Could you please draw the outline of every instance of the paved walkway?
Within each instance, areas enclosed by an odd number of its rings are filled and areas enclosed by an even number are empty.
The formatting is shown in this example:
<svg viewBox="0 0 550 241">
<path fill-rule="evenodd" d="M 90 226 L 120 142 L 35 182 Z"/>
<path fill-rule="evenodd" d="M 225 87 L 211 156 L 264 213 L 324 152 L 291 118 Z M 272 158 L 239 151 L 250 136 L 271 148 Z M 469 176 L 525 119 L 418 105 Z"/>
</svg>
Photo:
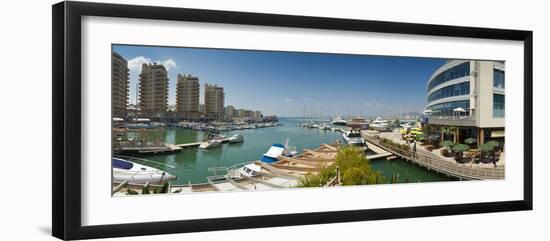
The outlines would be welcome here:
<svg viewBox="0 0 550 241">
<path fill-rule="evenodd" d="M 471 179 L 475 180 L 486 179 L 504 179 L 504 166 L 495 167 L 490 163 L 488 167 L 486 164 L 461 164 L 441 158 L 435 154 L 424 149 L 420 149 L 418 144 L 416 153 L 409 150 L 405 150 L 390 146 L 384 146 L 389 150 L 391 150 L 394 154 L 399 155 L 406 159 L 426 167 L 446 174 L 452 176 L 463 179 Z M 367 131 L 362 131 L 362 137 L 379 146 L 381 139 L 374 137 L 379 134 Z"/>
<path fill-rule="evenodd" d="M 417 143 L 417 152 L 426 155 L 432 155 L 436 157 L 449 162 L 456 163 L 455 159 L 452 157 L 446 157 L 441 154 L 442 148 L 436 150 L 430 151 L 427 150 L 424 145 Z M 389 139 L 397 143 L 403 144 L 407 144 L 406 141 L 401 138 L 401 133 L 398 131 L 391 132 L 384 132 L 378 133 L 378 137 Z M 493 163 L 477 163 L 470 163 L 462 164 L 466 166 L 477 167 L 494 167 Z M 499 166 L 505 166 L 505 157 L 504 153 L 502 153 L 499 160 L 496 164 Z M 365 133 L 369 135 L 374 135 L 374 132 Z M 413 144 L 409 144 L 412 148 Z"/>
</svg>

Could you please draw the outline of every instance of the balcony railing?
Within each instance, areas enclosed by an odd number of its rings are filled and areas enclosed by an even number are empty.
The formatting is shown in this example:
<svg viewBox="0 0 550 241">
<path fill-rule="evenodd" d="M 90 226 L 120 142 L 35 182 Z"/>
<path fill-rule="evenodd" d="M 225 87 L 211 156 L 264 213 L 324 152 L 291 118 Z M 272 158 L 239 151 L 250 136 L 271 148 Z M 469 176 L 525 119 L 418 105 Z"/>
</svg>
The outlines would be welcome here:
<svg viewBox="0 0 550 241">
<path fill-rule="evenodd" d="M 474 115 L 464 116 L 460 116 L 456 115 L 458 116 L 432 116 L 428 117 L 428 124 L 449 125 L 470 126 L 475 126 L 476 122 L 476 116 Z"/>
</svg>

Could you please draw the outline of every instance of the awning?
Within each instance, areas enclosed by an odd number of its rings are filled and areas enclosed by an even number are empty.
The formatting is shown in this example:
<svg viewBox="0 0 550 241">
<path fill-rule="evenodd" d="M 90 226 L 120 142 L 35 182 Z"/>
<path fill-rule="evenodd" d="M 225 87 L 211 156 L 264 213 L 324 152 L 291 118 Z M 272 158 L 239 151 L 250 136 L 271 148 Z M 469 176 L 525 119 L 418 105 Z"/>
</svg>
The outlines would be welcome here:
<svg viewBox="0 0 550 241">
<path fill-rule="evenodd" d="M 491 138 L 505 137 L 505 131 L 503 130 L 499 131 L 491 131 Z"/>
</svg>

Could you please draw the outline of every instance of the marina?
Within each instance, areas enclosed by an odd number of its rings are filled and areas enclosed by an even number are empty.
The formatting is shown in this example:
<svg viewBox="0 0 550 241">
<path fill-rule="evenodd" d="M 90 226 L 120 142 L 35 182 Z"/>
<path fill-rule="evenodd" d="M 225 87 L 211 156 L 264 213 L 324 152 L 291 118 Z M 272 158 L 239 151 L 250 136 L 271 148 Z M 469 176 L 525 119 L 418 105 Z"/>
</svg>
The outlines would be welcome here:
<svg viewBox="0 0 550 241">
<path fill-rule="evenodd" d="M 167 144 L 181 148 L 179 152 L 156 153 L 141 153 L 140 157 L 160 164 L 158 168 L 178 177 L 178 179 L 169 181 L 171 193 L 188 192 L 221 191 L 231 190 L 236 191 L 249 190 L 255 186 L 256 190 L 264 190 L 283 187 L 288 188 L 297 185 L 299 178 L 307 173 L 318 171 L 320 167 L 330 165 L 338 148 L 336 142 L 345 145 L 343 137 L 344 128 L 336 128 L 332 130 L 326 130 L 299 127 L 300 119 L 281 119 L 282 125 L 273 128 L 253 129 L 242 132 L 245 142 L 237 143 L 230 143 L 226 138 L 221 146 L 211 149 L 201 149 L 197 146 L 206 138 L 208 133 L 179 128 L 167 128 L 162 132 L 158 131 L 150 133 L 149 137 L 161 137 Z M 366 156 L 370 161 L 373 169 L 380 171 L 388 179 L 398 174 L 403 182 L 425 182 L 447 180 L 455 180 L 454 178 L 413 164 L 385 149 L 373 143 L 366 141 L 368 148 Z M 273 143 L 283 143 L 300 152 L 298 157 L 277 157 L 277 163 L 267 163 L 259 161 Z M 235 179 L 227 180 L 226 175 L 252 162 L 262 167 L 262 175 Z M 127 185 L 139 191 L 144 185 Z M 149 183 L 151 189 L 161 187 L 161 185 Z"/>
<path fill-rule="evenodd" d="M 500 61 L 414 59 L 410 62 L 357 56 L 243 51 L 238 52 L 244 62 L 257 58 L 259 67 L 247 69 L 243 64 L 233 68 L 223 68 L 234 64 L 233 59 L 222 66 L 205 62 L 185 69 L 195 73 L 182 73 L 160 62 L 146 62 L 128 69 L 127 51 L 133 52 L 135 47 L 119 46 L 112 52 L 112 144 L 113 194 L 185 193 L 189 192 L 267 190 L 281 188 L 432 182 L 442 181 L 504 179 L 505 154 L 504 105 L 504 63 Z M 401 71 L 384 71 L 371 75 L 389 66 L 386 61 L 393 61 L 417 73 L 415 78 L 404 78 Z M 338 63 L 338 75 L 322 66 L 308 68 L 321 60 Z M 174 52 L 184 53 L 197 51 L 215 55 L 230 50 L 217 50 L 177 48 Z M 279 61 L 281 56 L 302 61 L 280 68 L 272 67 L 287 61 Z M 417 61 L 429 64 L 422 71 L 410 64 Z M 279 69 L 294 70 L 299 75 L 280 75 Z M 367 72 L 362 60 L 379 67 Z M 190 63 L 198 63 L 187 54 L 177 55 Z M 379 81 L 381 76 L 393 76 L 391 81 Z M 252 74 L 258 70 L 269 72 L 264 75 Z M 210 66 L 207 71 L 198 71 L 204 66 Z M 310 85 L 313 79 L 319 85 Z"/>
</svg>

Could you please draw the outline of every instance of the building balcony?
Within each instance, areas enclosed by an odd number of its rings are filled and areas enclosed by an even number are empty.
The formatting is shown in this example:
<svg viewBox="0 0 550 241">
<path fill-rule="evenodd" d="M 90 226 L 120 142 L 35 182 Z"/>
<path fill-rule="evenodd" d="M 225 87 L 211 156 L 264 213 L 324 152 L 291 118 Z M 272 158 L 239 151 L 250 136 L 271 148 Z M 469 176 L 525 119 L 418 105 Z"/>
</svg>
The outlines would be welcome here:
<svg viewBox="0 0 550 241">
<path fill-rule="evenodd" d="M 476 119 L 475 115 L 471 115 L 473 116 L 430 116 L 426 118 L 428 119 L 427 123 L 431 124 L 440 125 L 461 126 L 476 126 Z"/>
</svg>

